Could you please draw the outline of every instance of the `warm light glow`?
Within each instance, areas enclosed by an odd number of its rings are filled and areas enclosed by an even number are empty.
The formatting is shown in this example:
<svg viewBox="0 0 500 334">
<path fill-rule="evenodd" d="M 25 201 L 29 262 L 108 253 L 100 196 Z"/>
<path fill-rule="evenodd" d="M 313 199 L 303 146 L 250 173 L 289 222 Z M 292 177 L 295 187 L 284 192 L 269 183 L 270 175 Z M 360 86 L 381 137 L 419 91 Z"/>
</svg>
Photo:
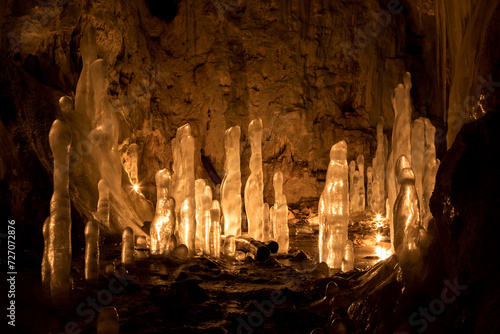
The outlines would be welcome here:
<svg viewBox="0 0 500 334">
<path fill-rule="evenodd" d="M 379 246 L 377 246 L 376 249 L 376 254 L 379 258 L 379 260 L 383 260 L 387 258 L 392 255 L 392 253 L 391 251 Z"/>
<path fill-rule="evenodd" d="M 381 214 L 377 214 L 376 216 L 376 220 L 379 221 L 381 220 Z"/>
<path fill-rule="evenodd" d="M 135 184 L 133 187 L 136 192 L 139 192 L 139 185 Z"/>
<path fill-rule="evenodd" d="M 379 242 L 381 241 L 382 237 L 380 234 L 377 234 L 376 237 L 376 241 Z"/>
</svg>

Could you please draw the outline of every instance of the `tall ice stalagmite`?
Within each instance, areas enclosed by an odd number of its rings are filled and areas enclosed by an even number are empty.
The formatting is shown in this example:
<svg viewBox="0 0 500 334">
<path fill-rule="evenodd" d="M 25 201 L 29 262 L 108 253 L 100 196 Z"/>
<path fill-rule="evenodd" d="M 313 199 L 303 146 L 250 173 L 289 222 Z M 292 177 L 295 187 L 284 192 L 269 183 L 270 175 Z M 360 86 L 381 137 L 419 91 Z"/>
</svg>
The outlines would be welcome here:
<svg viewBox="0 0 500 334">
<path fill-rule="evenodd" d="M 325 187 L 321 195 L 318 209 L 320 229 L 319 234 L 319 262 L 325 262 L 331 268 L 341 268 L 348 232 L 347 232 L 349 213 L 348 166 L 347 163 L 347 145 L 345 141 L 341 141 L 332 146 L 330 153 L 330 161 L 327 172 Z"/>
<path fill-rule="evenodd" d="M 69 189 L 69 154 L 72 137 L 70 124 L 65 119 L 57 119 L 53 123 L 49 133 L 49 143 L 54 159 L 54 171 L 53 175 L 54 185 L 54 191 L 50 203 L 49 245 L 48 252 L 48 258 L 51 270 L 50 277 L 50 284 L 52 303 L 57 307 L 64 307 L 69 302 L 70 282 L 70 272 L 72 255 L 71 238 L 71 219 Z M 64 105 L 68 97 L 64 97 L 59 100 L 64 113 L 65 111 Z"/>
<path fill-rule="evenodd" d="M 205 234 L 204 227 L 204 212 L 203 195 L 206 184 L 206 179 L 195 179 L 195 195 L 196 217 L 196 233 L 195 246 L 198 254 L 203 252 L 204 232 Z"/>
<path fill-rule="evenodd" d="M 203 196 L 203 212 L 204 210 L 203 223 L 204 228 L 203 235 L 203 253 L 210 256 L 210 242 L 211 220 L 211 215 L 212 195 L 212 191 L 210 186 L 206 185 L 204 189 Z"/>
<path fill-rule="evenodd" d="M 241 235 L 241 211 L 242 207 L 241 198 L 241 182 L 240 159 L 240 141 L 241 131 L 239 126 L 235 126 L 226 130 L 224 139 L 225 149 L 225 165 L 224 163 L 225 176 L 222 182 L 221 189 L 221 203 L 224 219 L 224 227 L 225 235 L 232 235 L 237 236 Z"/>
<path fill-rule="evenodd" d="M 99 276 L 99 261 L 100 257 L 99 246 L 99 224 L 94 220 L 89 220 L 85 227 L 85 240 L 86 244 L 85 249 L 85 278 L 87 282 L 93 285 L 97 285 Z"/>
<path fill-rule="evenodd" d="M 248 223 L 248 236 L 257 240 L 262 240 L 263 236 L 263 221 L 262 217 L 263 199 L 263 187 L 262 154 L 262 131 L 263 127 L 261 119 L 256 119 L 251 121 L 248 127 L 248 134 L 252 152 L 249 165 L 250 169 L 250 174 L 247 180 L 245 188 L 245 207 Z"/>
<path fill-rule="evenodd" d="M 162 169 L 156 173 L 155 178 L 157 189 L 157 202 L 155 214 L 150 229 L 151 247 L 150 245 L 151 254 L 156 255 L 169 255 L 173 250 L 172 246 L 173 246 L 172 238 L 174 237 L 175 223 L 176 223 L 174 205 L 169 193 L 171 182 L 171 176 L 168 169 Z"/>
<path fill-rule="evenodd" d="M 180 142 L 180 146 L 182 159 L 183 181 L 183 193 L 184 197 L 181 203 L 179 222 L 179 236 L 178 243 L 183 244 L 187 246 L 190 254 L 194 255 L 196 253 L 195 246 L 196 224 L 195 190 L 194 161 L 194 154 L 195 142 L 193 137 L 188 136 Z"/>
<path fill-rule="evenodd" d="M 210 255 L 218 260 L 220 257 L 221 235 L 220 214 L 221 210 L 220 209 L 220 205 L 218 200 L 213 200 L 212 205 L 210 211 L 211 222 L 210 233 Z"/>
</svg>

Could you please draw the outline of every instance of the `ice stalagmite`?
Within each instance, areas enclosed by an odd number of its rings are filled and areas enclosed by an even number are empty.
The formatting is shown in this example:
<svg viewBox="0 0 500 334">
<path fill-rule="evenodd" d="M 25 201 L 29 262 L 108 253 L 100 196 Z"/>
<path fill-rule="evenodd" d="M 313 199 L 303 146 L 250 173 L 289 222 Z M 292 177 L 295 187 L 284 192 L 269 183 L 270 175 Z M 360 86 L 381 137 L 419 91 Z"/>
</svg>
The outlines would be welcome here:
<svg viewBox="0 0 500 334">
<path fill-rule="evenodd" d="M 220 216 L 220 205 L 218 200 L 213 200 L 212 205 L 210 211 L 211 224 L 210 231 L 210 255 L 218 260 L 220 257 L 221 233 Z"/>
<path fill-rule="evenodd" d="M 352 203 L 352 213 L 356 213 L 360 212 L 360 191 L 359 193 L 360 185 L 360 175 L 359 170 L 355 170 L 353 178 L 353 196 L 349 199 Z"/>
<path fill-rule="evenodd" d="M 225 255 L 229 257 L 234 257 L 236 252 L 236 238 L 235 236 L 229 235 L 230 236 L 226 236 L 224 246 L 224 252 L 223 250 L 224 255 Z"/>
<path fill-rule="evenodd" d="M 86 244 L 85 249 L 85 278 L 88 283 L 95 285 L 98 283 L 99 271 L 99 224 L 95 220 L 91 220 L 86 223 L 85 229 L 85 240 Z"/>
<path fill-rule="evenodd" d="M 276 240 L 276 228 L 277 230 L 276 222 L 276 209 L 275 205 L 269 207 L 269 219 L 270 231 L 270 236 L 271 240 Z"/>
<path fill-rule="evenodd" d="M 430 199 L 432 195 L 434 189 L 436 178 L 437 171 L 439 167 L 440 163 L 439 159 L 433 159 L 425 166 L 423 184 L 423 198 L 421 206 L 422 227 L 427 230 L 429 222 L 433 217 L 429 207 Z"/>
<path fill-rule="evenodd" d="M 263 224 L 264 228 L 263 237 L 263 241 L 267 241 L 272 240 L 273 228 L 271 224 L 269 212 L 269 207 L 268 203 L 264 203 L 263 206 Z"/>
<path fill-rule="evenodd" d="M 179 237 L 178 243 L 186 245 L 191 255 L 196 254 L 195 244 L 196 226 L 195 188 L 194 163 L 194 148 L 195 146 L 194 137 L 188 136 L 181 140 L 180 145 L 182 164 L 183 178 L 181 181 L 183 185 L 183 197 L 180 208 L 179 227 L 178 229 Z"/>
<path fill-rule="evenodd" d="M 395 241 L 394 245 L 398 258 L 415 258 L 415 254 L 418 252 L 420 229 L 420 211 L 417 193 L 415 187 L 415 181 L 414 174 L 411 168 L 404 168 L 399 172 L 398 179 L 400 186 L 399 193 L 394 206 Z"/>
<path fill-rule="evenodd" d="M 154 217 L 150 229 L 151 246 L 150 247 L 151 254 L 156 255 L 168 255 L 173 251 L 172 247 L 176 220 L 175 219 L 175 212 L 172 198 L 170 196 L 171 176 L 168 169 L 162 169 L 156 173 L 155 178 L 157 190 L 157 203 Z"/>
<path fill-rule="evenodd" d="M 389 211 L 391 242 L 394 240 L 394 222 L 392 212 L 398 191 L 399 184 L 396 179 L 395 166 L 397 160 L 401 155 L 405 155 L 411 162 L 411 108 L 410 101 L 411 75 L 407 72 L 404 77 L 404 84 L 399 84 L 396 88 L 392 97 L 393 108 L 395 112 L 395 116 L 392 137 L 392 150 L 388 160 L 387 171 L 387 183 L 389 206 Z"/>
<path fill-rule="evenodd" d="M 275 234 L 277 242 L 279 246 L 278 253 L 287 253 L 289 249 L 289 239 L 288 216 L 288 212 L 287 201 L 286 197 L 283 193 L 280 197 L 277 208 L 275 209 L 276 215 L 276 222 L 277 230 Z"/>
<path fill-rule="evenodd" d="M 210 256 L 210 241 L 211 219 L 211 211 L 210 213 L 212 202 L 212 192 L 211 187 L 207 185 L 204 189 L 203 196 L 203 209 L 204 213 L 203 222 L 204 229 L 203 234 L 203 253 Z"/>
<path fill-rule="evenodd" d="M 283 218 L 284 218 L 282 214 L 279 210 L 282 204 L 280 201 L 283 199 L 283 176 L 281 172 L 276 172 L 273 177 L 273 184 L 275 192 L 275 200 L 274 209 L 272 213 L 274 215 L 273 220 L 273 229 L 274 239 L 279 244 L 278 240 L 281 236 L 281 227 Z M 281 250 L 281 244 L 280 247 Z"/>
<path fill-rule="evenodd" d="M 116 308 L 111 306 L 103 307 L 99 313 L 97 323 L 97 334 L 119 334 L 119 317 Z"/>
<path fill-rule="evenodd" d="M 135 264 L 134 263 L 134 243 L 135 245 L 134 234 L 132 228 L 128 227 L 126 227 L 123 232 L 122 235 L 122 247 L 121 260 L 122 264 L 127 265 Z"/>
<path fill-rule="evenodd" d="M 332 146 L 330 153 L 330 161 L 327 172 L 325 187 L 321 195 L 318 208 L 319 220 L 320 227 L 319 234 L 319 262 L 325 262 L 330 268 L 341 268 L 342 260 L 344 257 L 345 244 L 347 240 L 347 232 L 349 212 L 348 166 L 347 163 L 347 145 L 345 141 L 341 141 Z"/>
<path fill-rule="evenodd" d="M 424 118 L 419 118 L 413 121 L 411 131 L 411 163 L 412 169 L 415 175 L 415 185 L 419 201 L 420 202 L 422 201 L 423 189 L 423 179 L 425 164 L 424 156 L 425 152 L 425 127 Z"/>
<path fill-rule="evenodd" d="M 137 186 L 139 182 L 138 175 L 138 147 L 136 143 L 131 143 L 128 150 L 130 155 L 130 164 L 129 177 L 131 182 L 133 186 Z"/>
<path fill-rule="evenodd" d="M 201 254 L 203 249 L 204 231 L 204 212 L 203 195 L 206 184 L 205 179 L 197 179 L 195 182 L 195 195 L 196 217 L 196 234 L 195 245 L 197 252 L 197 254 L 201 252 Z"/>
<path fill-rule="evenodd" d="M 262 216 L 263 198 L 263 188 L 262 155 L 262 129 L 263 127 L 261 119 L 256 119 L 251 121 L 248 127 L 248 134 L 252 152 L 249 165 L 250 169 L 250 174 L 247 180 L 245 188 L 245 207 L 248 223 L 248 236 L 257 240 L 262 240 L 263 234 Z"/>
<path fill-rule="evenodd" d="M 367 170 L 367 178 L 366 197 L 366 202 L 367 208 L 370 212 L 371 211 L 371 207 L 373 191 L 373 176 L 372 167 L 368 167 Z"/>
<path fill-rule="evenodd" d="M 377 147 L 375 157 L 373 160 L 373 190 L 372 194 L 373 198 L 371 205 L 372 207 L 372 211 L 376 214 L 383 214 L 385 210 L 385 200 L 386 196 L 385 191 L 385 182 L 386 178 L 385 175 L 386 171 L 385 170 L 387 155 L 387 147 L 386 138 L 383 133 L 383 129 L 384 121 L 383 117 L 379 117 L 377 124 Z M 375 188 L 375 180 L 378 186 L 379 187 Z"/>
<path fill-rule="evenodd" d="M 240 159 L 240 141 L 241 131 L 239 125 L 226 130 L 224 139 L 225 147 L 225 153 L 226 157 L 224 166 L 225 174 L 221 187 L 221 203 L 224 219 L 224 230 L 226 235 L 232 235 L 237 236 L 241 235 L 241 182 Z"/>
<path fill-rule="evenodd" d="M 49 245 L 48 252 L 48 258 L 51 270 L 50 275 L 50 286 L 52 302 L 57 307 L 63 307 L 69 302 L 70 280 L 70 271 L 72 255 L 71 236 L 71 219 L 69 189 L 69 154 L 71 142 L 71 129 L 69 124 L 66 120 L 60 119 L 56 119 L 52 125 L 49 134 L 49 143 L 54 159 L 54 171 L 53 175 L 54 185 L 54 191 L 50 203 Z"/>
<path fill-rule="evenodd" d="M 359 172 L 359 181 L 358 185 L 359 195 L 359 205 L 358 210 L 362 213 L 365 209 L 365 201 L 366 195 L 364 181 L 364 174 L 365 176 L 364 169 L 364 156 L 360 154 L 357 158 L 357 164 Z"/>
<path fill-rule="evenodd" d="M 353 199 L 354 195 L 357 193 L 354 182 L 354 175 L 356 171 L 356 163 L 353 159 L 349 164 L 349 211 L 354 213 L 353 209 L 354 211 L 353 205 L 355 205 Z"/>
<path fill-rule="evenodd" d="M 97 207 L 97 218 L 100 223 L 104 226 L 109 229 L 110 227 L 110 222 L 109 218 L 110 214 L 110 204 L 109 195 L 110 193 L 108 184 L 105 179 L 101 179 L 98 184 L 99 199 Z"/>
<path fill-rule="evenodd" d="M 42 259 L 41 270 L 41 275 L 43 292 L 45 296 L 50 297 L 50 275 L 51 269 L 48 256 L 49 250 L 49 244 L 50 236 L 49 232 L 50 220 L 50 215 L 44 222 L 43 226 L 44 250 Z"/>
<path fill-rule="evenodd" d="M 345 244 L 344 257 L 342 261 L 342 266 L 341 271 L 346 272 L 350 271 L 354 269 L 354 258 L 353 247 L 353 243 L 352 241 L 348 239 Z"/>
</svg>

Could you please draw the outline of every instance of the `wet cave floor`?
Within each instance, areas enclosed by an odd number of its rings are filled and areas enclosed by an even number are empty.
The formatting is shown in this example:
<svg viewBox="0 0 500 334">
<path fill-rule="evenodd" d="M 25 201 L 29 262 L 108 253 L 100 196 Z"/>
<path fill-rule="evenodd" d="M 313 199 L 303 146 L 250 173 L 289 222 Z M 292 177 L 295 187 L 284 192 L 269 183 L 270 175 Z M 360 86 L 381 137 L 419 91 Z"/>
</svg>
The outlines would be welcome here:
<svg viewBox="0 0 500 334">
<path fill-rule="evenodd" d="M 193 258 L 184 263 L 173 263 L 163 257 L 152 257 L 146 252 L 137 250 L 135 266 L 124 268 L 117 265 L 114 271 L 106 274 L 105 267 L 111 263 L 119 264 L 121 251 L 120 244 L 106 245 L 101 248 L 101 276 L 97 287 L 91 287 L 84 281 L 84 256 L 74 257 L 72 266 L 73 288 L 70 307 L 63 312 L 52 309 L 40 293 L 25 293 L 22 297 L 23 312 L 18 317 L 18 332 L 29 333 L 96 333 L 98 310 L 104 306 L 113 306 L 117 309 L 120 320 L 120 333 L 309 333 L 317 327 L 326 327 L 330 321 L 329 316 L 310 308 L 311 304 L 325 296 L 325 286 L 332 280 L 331 275 L 336 275 L 348 279 L 365 270 L 380 260 L 376 255 L 376 246 L 388 248 L 387 237 L 388 229 L 369 215 L 362 214 L 351 218 L 349 237 L 354 243 L 355 265 L 354 272 L 344 273 L 326 269 L 317 263 L 317 248 L 318 226 L 307 221 L 295 219 L 290 222 L 290 250 L 288 254 L 272 254 L 268 260 L 259 262 L 249 258 L 243 262 L 223 258 L 217 260 L 202 256 Z M 17 278 L 34 290 L 41 289 L 39 273 L 33 271 L 32 275 L 21 275 Z M 376 234 L 382 234 L 385 240 L 376 241 Z"/>
</svg>

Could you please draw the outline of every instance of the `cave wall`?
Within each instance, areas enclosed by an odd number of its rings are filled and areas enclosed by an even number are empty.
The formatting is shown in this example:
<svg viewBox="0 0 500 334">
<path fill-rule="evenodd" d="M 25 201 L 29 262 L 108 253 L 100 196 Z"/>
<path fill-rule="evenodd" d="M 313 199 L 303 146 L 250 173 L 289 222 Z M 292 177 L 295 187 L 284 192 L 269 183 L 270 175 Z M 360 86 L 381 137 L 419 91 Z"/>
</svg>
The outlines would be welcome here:
<svg viewBox="0 0 500 334">
<path fill-rule="evenodd" d="M 40 226 L 47 214 L 51 191 L 51 156 L 47 138 L 51 123 L 59 113 L 57 99 L 65 93 L 73 97 L 82 64 L 79 44 L 85 27 L 94 26 L 97 32 L 98 56 L 108 63 L 110 84 L 108 95 L 120 121 L 120 146 L 123 162 L 127 162 L 127 150 L 132 134 L 136 136 L 139 149 L 139 174 L 142 192 L 154 204 L 155 198 L 154 175 L 159 168 L 170 167 L 172 160 L 170 143 L 178 126 L 189 122 L 196 138 L 196 177 L 209 178 L 202 166 L 199 152 L 202 148 L 222 178 L 224 161 L 223 132 L 230 126 L 239 125 L 242 129 L 241 150 L 243 185 L 249 173 L 248 164 L 250 153 L 246 127 L 253 118 L 261 117 L 264 125 L 263 149 L 265 201 L 273 203 L 272 174 L 279 169 L 284 173 L 284 191 L 292 205 L 304 197 L 318 197 L 322 189 L 331 145 L 344 138 L 348 144 L 348 160 L 362 153 L 369 166 L 375 150 L 375 124 L 379 116 L 384 116 L 386 133 L 390 135 L 393 119 L 390 96 L 406 70 L 414 73 L 412 94 L 417 115 L 440 119 L 438 108 L 433 103 L 435 87 L 430 83 L 435 71 L 429 59 L 433 45 L 434 12 L 403 1 L 316 1 L 194 0 L 170 1 L 167 13 L 152 0 L 135 2 L 67 0 L 48 1 L 30 0 L 26 1 L 7 1 L 1 12 L 2 102 L 7 109 L 2 114 L 2 151 L 0 167 L 2 194 L 8 199 L 3 204 L 2 215 L 33 220 Z M 91 217 L 97 201 L 97 183 L 88 181 L 100 179 L 97 169 L 87 171 L 72 179 L 70 188 L 76 222 L 83 222 Z M 30 192 L 37 198 L 27 211 L 25 200 Z M 394 12 L 385 17 L 380 14 L 389 8 Z"/>
</svg>

